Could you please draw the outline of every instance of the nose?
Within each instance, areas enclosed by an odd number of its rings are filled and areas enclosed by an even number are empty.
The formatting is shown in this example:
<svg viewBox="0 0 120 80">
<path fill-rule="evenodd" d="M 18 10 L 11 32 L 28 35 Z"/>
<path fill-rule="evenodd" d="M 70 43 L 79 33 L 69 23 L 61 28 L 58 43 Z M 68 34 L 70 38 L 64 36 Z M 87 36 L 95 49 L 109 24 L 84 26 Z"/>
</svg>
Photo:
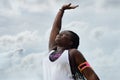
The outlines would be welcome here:
<svg viewBox="0 0 120 80">
<path fill-rule="evenodd" d="M 60 37 L 59 33 L 56 37 L 56 38 L 60 38 Z"/>
</svg>

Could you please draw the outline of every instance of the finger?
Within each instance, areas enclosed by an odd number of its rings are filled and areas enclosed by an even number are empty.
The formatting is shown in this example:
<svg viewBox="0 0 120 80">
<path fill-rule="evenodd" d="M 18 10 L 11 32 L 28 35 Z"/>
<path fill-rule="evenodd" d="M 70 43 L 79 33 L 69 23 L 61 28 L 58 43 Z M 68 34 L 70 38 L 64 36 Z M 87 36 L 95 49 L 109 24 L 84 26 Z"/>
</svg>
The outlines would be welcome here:
<svg viewBox="0 0 120 80">
<path fill-rule="evenodd" d="M 70 6 L 72 4 L 70 3 L 67 5 Z"/>
<path fill-rule="evenodd" d="M 74 6 L 77 7 L 79 7 L 79 5 Z"/>
<path fill-rule="evenodd" d="M 69 8 L 73 9 L 79 6 L 77 4 L 76 6 L 72 6 Z"/>
<path fill-rule="evenodd" d="M 79 7 L 79 5 L 76 5 L 76 7 Z"/>
</svg>

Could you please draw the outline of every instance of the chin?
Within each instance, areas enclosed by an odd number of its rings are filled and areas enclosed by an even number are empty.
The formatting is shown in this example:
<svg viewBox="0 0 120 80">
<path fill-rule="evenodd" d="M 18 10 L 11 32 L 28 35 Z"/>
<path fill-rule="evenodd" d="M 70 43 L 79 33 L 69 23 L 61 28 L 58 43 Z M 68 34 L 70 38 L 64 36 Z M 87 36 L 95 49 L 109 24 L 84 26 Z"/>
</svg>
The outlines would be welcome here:
<svg viewBox="0 0 120 80">
<path fill-rule="evenodd" d="M 55 42 L 58 46 L 59 45 L 61 44 L 59 40 L 55 40 Z"/>
</svg>

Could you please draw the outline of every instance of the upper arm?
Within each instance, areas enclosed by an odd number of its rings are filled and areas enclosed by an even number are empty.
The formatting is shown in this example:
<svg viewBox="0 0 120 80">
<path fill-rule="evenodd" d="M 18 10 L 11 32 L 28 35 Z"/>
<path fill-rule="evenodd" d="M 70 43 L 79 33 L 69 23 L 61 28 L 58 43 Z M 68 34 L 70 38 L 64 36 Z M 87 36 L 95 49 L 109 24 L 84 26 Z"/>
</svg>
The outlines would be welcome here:
<svg viewBox="0 0 120 80">
<path fill-rule="evenodd" d="M 51 50 L 55 48 L 56 48 L 55 37 L 56 39 L 56 37 L 59 33 L 59 29 L 55 28 L 54 29 L 52 28 L 49 39 L 49 50 Z"/>
<path fill-rule="evenodd" d="M 97 75 L 94 71 L 91 66 L 90 67 L 86 67 L 84 70 L 83 69 L 81 73 L 85 76 L 87 80 L 99 80 L 98 76 Z M 82 53 L 77 50 L 74 50 L 73 53 L 74 58 L 77 66 L 78 66 L 83 63 L 86 62 L 87 62 L 87 61 L 82 54 Z"/>
</svg>

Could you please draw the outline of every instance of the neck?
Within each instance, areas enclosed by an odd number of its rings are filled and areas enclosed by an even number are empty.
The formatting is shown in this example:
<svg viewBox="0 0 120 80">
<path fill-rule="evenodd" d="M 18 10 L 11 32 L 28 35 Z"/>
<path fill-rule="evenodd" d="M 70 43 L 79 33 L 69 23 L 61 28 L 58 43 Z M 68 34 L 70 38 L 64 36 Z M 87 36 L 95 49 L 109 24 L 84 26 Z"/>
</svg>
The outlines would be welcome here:
<svg viewBox="0 0 120 80">
<path fill-rule="evenodd" d="M 57 46 L 57 50 L 56 48 L 57 52 L 63 52 L 65 50 L 69 50 L 71 48 L 61 47 L 62 46 Z"/>
<path fill-rule="evenodd" d="M 58 46 L 57 48 L 57 52 L 62 52 L 67 48 L 63 47 Z"/>
</svg>

